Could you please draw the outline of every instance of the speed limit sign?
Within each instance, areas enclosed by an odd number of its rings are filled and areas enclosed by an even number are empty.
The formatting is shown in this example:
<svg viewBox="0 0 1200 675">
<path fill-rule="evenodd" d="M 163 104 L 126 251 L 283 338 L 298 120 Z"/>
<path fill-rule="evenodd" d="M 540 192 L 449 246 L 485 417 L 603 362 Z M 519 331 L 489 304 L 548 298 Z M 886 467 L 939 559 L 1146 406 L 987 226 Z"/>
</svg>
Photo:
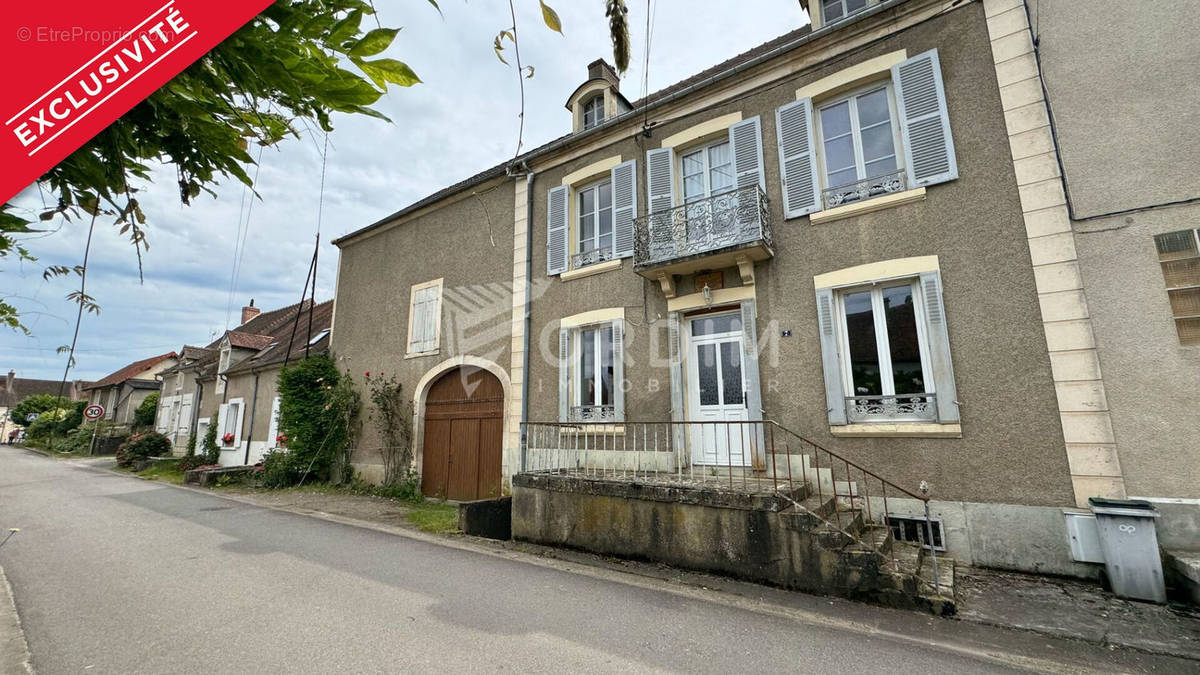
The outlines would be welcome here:
<svg viewBox="0 0 1200 675">
<path fill-rule="evenodd" d="M 102 405 L 94 404 L 87 406 L 84 410 L 84 417 L 89 420 L 95 420 L 101 418 L 104 414 L 105 410 Z"/>
</svg>

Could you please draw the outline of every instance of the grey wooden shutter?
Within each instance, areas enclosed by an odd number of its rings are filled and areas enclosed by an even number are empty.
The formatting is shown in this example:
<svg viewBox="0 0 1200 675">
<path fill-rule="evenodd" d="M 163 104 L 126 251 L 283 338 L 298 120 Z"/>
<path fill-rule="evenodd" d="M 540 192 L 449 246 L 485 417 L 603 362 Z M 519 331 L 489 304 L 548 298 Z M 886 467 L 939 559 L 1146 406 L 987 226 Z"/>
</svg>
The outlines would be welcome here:
<svg viewBox="0 0 1200 675">
<path fill-rule="evenodd" d="M 549 189 L 547 197 L 547 275 L 551 276 L 563 273 L 567 270 L 568 210 L 568 189 L 565 185 Z"/>
<path fill-rule="evenodd" d="M 777 130 L 785 218 L 794 218 L 821 210 L 821 205 L 815 136 L 813 124 L 813 109 L 811 99 L 806 98 L 784 105 L 776 110 Z"/>
<path fill-rule="evenodd" d="M 818 321 L 829 423 L 833 425 L 847 425 L 845 400 L 835 318 L 835 301 L 833 290 L 829 288 L 816 289 Z"/>
<path fill-rule="evenodd" d="M 756 185 L 765 191 L 765 182 L 763 174 L 763 163 L 760 118 L 756 116 L 729 126 L 729 135 L 735 173 L 735 184 L 738 188 Z"/>
<path fill-rule="evenodd" d="M 956 158 L 948 116 L 938 53 L 935 48 L 891 67 L 895 88 L 900 126 L 905 153 L 909 187 L 917 187 L 949 181 L 958 178 Z"/>
<path fill-rule="evenodd" d="M 647 181 L 648 213 L 654 213 L 668 210 L 674 206 L 674 153 L 673 148 L 661 148 L 647 151 Z"/>
<path fill-rule="evenodd" d="M 625 401 L 623 361 L 624 355 L 623 320 L 615 320 L 606 332 L 611 336 L 612 342 L 613 374 L 613 398 L 615 421 L 621 423 L 625 422 Z"/>
<path fill-rule="evenodd" d="M 671 420 L 676 421 L 684 421 L 684 401 L 682 365 L 681 322 L 679 312 L 669 312 L 667 318 L 669 354 L 669 372 L 671 392 Z"/>
<path fill-rule="evenodd" d="M 614 256 L 620 258 L 634 256 L 634 220 L 637 214 L 636 201 L 636 160 L 631 160 L 618 165 L 611 170 Z"/>
<path fill-rule="evenodd" d="M 570 402 L 569 398 L 571 365 L 570 360 L 571 329 L 567 326 L 559 329 L 559 422 L 570 422 Z"/>
<path fill-rule="evenodd" d="M 924 304 L 933 382 L 939 423 L 956 422 L 960 420 L 956 390 L 939 271 L 921 273 L 919 281 Z"/>
</svg>

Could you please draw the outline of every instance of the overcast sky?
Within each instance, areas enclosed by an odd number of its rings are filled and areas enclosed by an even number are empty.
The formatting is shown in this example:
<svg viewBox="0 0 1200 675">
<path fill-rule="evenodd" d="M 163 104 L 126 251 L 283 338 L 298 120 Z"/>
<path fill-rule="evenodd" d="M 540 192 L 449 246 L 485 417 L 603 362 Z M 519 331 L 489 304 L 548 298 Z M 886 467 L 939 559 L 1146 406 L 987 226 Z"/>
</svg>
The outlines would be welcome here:
<svg viewBox="0 0 1200 675">
<path fill-rule="evenodd" d="M 133 361 L 178 349 L 182 344 L 204 344 L 239 321 L 241 307 L 253 298 L 257 307 L 270 309 L 298 302 L 312 253 L 320 194 L 322 137 L 304 137 L 264 151 L 256 184 L 262 199 L 250 199 L 240 184 L 228 179 L 216 189 L 217 199 L 202 196 L 187 208 L 181 205 L 169 170 L 138 197 L 151 223 L 144 284 L 138 284 L 135 250 L 113 227 L 96 225 L 87 290 L 103 306 L 101 315 L 84 315 L 72 379 L 97 379 Z M 386 55 L 407 62 L 425 82 L 411 88 L 394 88 L 376 106 L 394 122 L 338 114 L 329 138 L 317 290 L 318 301 L 332 298 L 338 251 L 327 241 L 379 219 L 442 188 L 512 157 L 517 142 L 519 97 L 515 70 L 500 63 L 492 51 L 493 36 L 511 24 L 507 3 L 496 0 L 441 0 L 442 17 L 425 2 L 376 2 L 383 25 L 404 27 Z M 653 3 L 648 90 L 657 90 L 808 22 L 797 0 L 756 0 L 752 2 L 698 2 L 665 0 Z M 60 379 L 66 360 L 55 349 L 70 343 L 76 308 L 63 299 L 79 283 L 76 277 L 42 281 L 44 265 L 81 263 L 87 222 L 51 222 L 55 232 L 24 242 L 39 261 L 17 265 L 9 258 L 0 269 L 1 295 L 20 308 L 32 338 L 0 329 L 0 370 L 16 369 L 19 377 Z M 586 64 L 599 57 L 612 61 L 602 0 L 549 0 L 562 18 L 564 37 L 542 25 L 537 0 L 516 0 L 523 61 L 536 67 L 535 78 L 526 81 L 526 150 L 570 131 L 570 115 L 563 106 L 567 97 L 586 77 Z M 647 4 L 629 0 L 633 59 L 620 88 L 631 101 L 642 96 Z M 230 293 L 238 222 L 249 226 L 235 290 Z M 16 203 L 40 210 L 42 197 L 31 187 Z M 396 299 L 407 302 L 407 288 Z"/>
</svg>

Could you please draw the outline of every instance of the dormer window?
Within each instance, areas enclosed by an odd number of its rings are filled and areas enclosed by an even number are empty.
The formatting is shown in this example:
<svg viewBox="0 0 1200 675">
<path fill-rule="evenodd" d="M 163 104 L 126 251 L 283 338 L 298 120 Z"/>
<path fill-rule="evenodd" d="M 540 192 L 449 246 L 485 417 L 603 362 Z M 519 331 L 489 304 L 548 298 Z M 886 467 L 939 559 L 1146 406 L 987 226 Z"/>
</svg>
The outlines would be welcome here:
<svg viewBox="0 0 1200 675">
<path fill-rule="evenodd" d="M 604 98 L 603 94 L 598 94 L 585 102 L 583 109 L 583 129 L 589 129 L 603 122 L 605 118 L 604 107 Z"/>
<path fill-rule="evenodd" d="M 845 18 L 866 8 L 868 4 L 868 0 L 822 0 L 822 16 L 825 24 L 829 24 L 839 20 Z"/>
</svg>

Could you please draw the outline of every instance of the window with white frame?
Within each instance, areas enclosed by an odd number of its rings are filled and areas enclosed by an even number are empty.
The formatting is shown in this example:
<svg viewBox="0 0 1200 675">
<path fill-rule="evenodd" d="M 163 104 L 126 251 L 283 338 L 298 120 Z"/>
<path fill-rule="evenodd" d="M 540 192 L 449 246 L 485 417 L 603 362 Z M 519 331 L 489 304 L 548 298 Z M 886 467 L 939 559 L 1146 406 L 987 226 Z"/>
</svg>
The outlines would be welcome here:
<svg viewBox="0 0 1200 675">
<path fill-rule="evenodd" d="M 818 115 L 824 184 L 827 189 L 840 188 L 895 173 L 901 168 L 897 149 L 900 145 L 894 98 L 891 83 L 870 87 L 819 107 Z M 849 195 L 847 200 L 858 199 L 857 195 Z"/>
<path fill-rule="evenodd" d="M 583 106 L 583 129 L 589 129 L 603 122 L 605 118 L 604 103 L 604 98 L 603 94 L 599 94 L 587 100 Z"/>
<path fill-rule="evenodd" d="M 572 419 L 576 421 L 611 421 L 614 417 L 614 374 L 615 370 L 613 345 L 614 333 L 612 323 L 606 323 L 581 327 L 574 332 L 573 361 L 574 369 Z"/>
<path fill-rule="evenodd" d="M 854 79 L 856 88 L 848 91 L 830 89 L 830 94 L 818 93 L 816 98 L 802 97 L 776 110 L 785 217 L 793 218 L 884 195 L 902 193 L 957 179 L 958 171 L 940 62 L 936 48 L 899 62 L 884 71 Z"/>
<path fill-rule="evenodd" d="M 411 290 L 408 335 L 408 356 L 433 354 L 438 352 L 440 331 L 442 279 L 436 280 L 413 286 Z"/>
<path fill-rule="evenodd" d="M 237 444 L 240 440 L 240 430 L 241 412 L 244 401 L 241 399 L 232 399 L 225 405 L 225 413 L 219 421 L 221 428 L 221 432 L 220 437 L 225 446 L 229 446 Z M 230 435 L 233 439 L 225 443 L 224 439 Z"/>
<path fill-rule="evenodd" d="M 825 24 L 828 24 L 838 20 L 842 19 L 866 8 L 868 4 L 868 0 L 822 0 L 822 18 Z"/>
<path fill-rule="evenodd" d="M 613 259 L 613 216 L 612 181 L 607 179 L 577 190 L 578 254 L 575 267 Z"/>
<path fill-rule="evenodd" d="M 733 159 L 729 139 L 724 139 L 719 142 L 681 154 L 680 161 L 684 202 L 690 203 L 731 191 L 735 186 Z"/>
</svg>

